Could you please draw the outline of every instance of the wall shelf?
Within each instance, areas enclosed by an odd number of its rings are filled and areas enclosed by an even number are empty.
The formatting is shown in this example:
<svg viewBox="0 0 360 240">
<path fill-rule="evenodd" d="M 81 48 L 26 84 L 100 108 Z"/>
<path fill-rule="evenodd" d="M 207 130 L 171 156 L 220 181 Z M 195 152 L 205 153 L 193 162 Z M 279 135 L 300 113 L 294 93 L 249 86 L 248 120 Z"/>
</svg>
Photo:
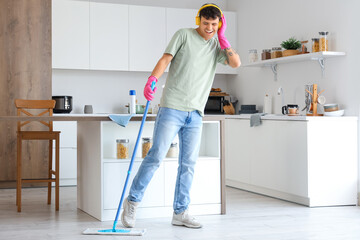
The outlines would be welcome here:
<svg viewBox="0 0 360 240">
<path fill-rule="evenodd" d="M 344 56 L 347 54 L 344 52 L 333 52 L 327 51 L 329 52 L 319 52 L 313 53 L 303 54 L 292 56 L 277 58 L 276 59 L 262 60 L 258 62 L 250 63 L 242 65 L 242 67 L 270 67 L 272 70 L 274 74 L 274 80 L 277 80 L 277 68 L 278 64 L 282 64 L 298 62 L 311 61 L 318 61 L 321 68 L 323 75 L 325 68 L 325 59 Z"/>
</svg>

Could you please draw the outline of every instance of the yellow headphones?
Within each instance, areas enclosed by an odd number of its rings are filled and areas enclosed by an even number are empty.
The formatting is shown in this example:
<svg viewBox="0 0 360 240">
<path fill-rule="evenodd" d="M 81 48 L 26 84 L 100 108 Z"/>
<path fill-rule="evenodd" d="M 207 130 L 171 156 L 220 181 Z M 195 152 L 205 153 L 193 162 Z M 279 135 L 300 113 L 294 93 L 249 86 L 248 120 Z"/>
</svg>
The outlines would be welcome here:
<svg viewBox="0 0 360 240">
<path fill-rule="evenodd" d="M 211 6 L 216 8 L 219 9 L 220 13 L 221 13 L 221 17 L 223 17 L 223 14 L 220 8 L 217 6 L 213 4 L 207 4 L 203 6 L 199 9 L 199 10 L 196 17 L 196 25 L 200 25 L 200 18 L 199 14 L 201 10 L 207 7 L 210 7 Z M 219 30 L 220 29 L 222 25 L 221 18 L 218 25 Z"/>
</svg>

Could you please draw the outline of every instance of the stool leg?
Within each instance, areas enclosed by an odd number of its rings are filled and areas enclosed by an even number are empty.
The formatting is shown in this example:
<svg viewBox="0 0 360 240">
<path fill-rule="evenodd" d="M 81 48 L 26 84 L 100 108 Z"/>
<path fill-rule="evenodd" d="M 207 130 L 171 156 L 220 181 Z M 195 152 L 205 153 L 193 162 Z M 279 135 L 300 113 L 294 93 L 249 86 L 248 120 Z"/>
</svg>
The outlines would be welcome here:
<svg viewBox="0 0 360 240">
<path fill-rule="evenodd" d="M 56 211 L 60 210 L 59 209 L 59 174 L 60 170 L 59 163 L 59 149 L 59 135 L 57 135 L 56 138 L 56 156 L 55 160 L 56 164 L 55 177 L 56 177 L 55 186 L 55 199 Z"/>
<path fill-rule="evenodd" d="M 22 180 L 21 172 L 22 174 L 21 160 L 22 156 L 21 155 L 22 145 L 22 141 L 20 136 L 18 136 L 17 139 L 17 182 L 16 199 L 17 211 L 20 212 L 21 212 L 21 178 Z"/>
<path fill-rule="evenodd" d="M 52 160 L 53 158 L 52 153 L 53 141 L 51 140 L 49 140 L 49 163 L 48 174 L 48 178 L 51 179 L 52 177 Z M 51 194 L 52 186 L 52 182 L 48 182 L 48 198 L 47 203 L 50 204 L 51 204 Z"/>
</svg>

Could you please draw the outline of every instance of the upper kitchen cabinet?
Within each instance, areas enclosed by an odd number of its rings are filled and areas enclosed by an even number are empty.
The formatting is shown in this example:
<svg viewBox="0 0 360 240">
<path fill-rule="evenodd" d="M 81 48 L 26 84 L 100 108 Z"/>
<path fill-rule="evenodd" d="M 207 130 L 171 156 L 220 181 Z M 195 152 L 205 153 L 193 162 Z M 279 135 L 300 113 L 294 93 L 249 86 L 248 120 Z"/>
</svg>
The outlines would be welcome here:
<svg viewBox="0 0 360 240">
<path fill-rule="evenodd" d="M 152 71 L 156 64 L 161 57 L 166 47 L 166 36 L 165 9 L 166 8 L 129 5 L 129 71 Z"/>
<path fill-rule="evenodd" d="M 227 27 L 225 33 L 225 35 L 230 43 L 233 49 L 236 51 L 237 39 L 237 16 L 235 12 L 228 12 L 224 11 L 223 13 L 226 19 Z M 237 69 L 232 68 L 229 66 L 218 63 L 216 73 L 227 74 L 237 74 Z"/>
<path fill-rule="evenodd" d="M 69 69 L 89 69 L 89 0 L 53 0 L 52 3 L 52 68 Z"/>
<path fill-rule="evenodd" d="M 185 28 L 197 28 L 197 26 L 195 23 L 195 18 L 197 11 L 198 10 L 192 9 L 185 9 L 171 8 L 167 8 L 166 11 L 166 36 L 167 36 L 166 40 L 167 44 L 169 43 L 175 33 L 176 32 L 180 29 Z"/>
<path fill-rule="evenodd" d="M 126 71 L 129 69 L 128 58 L 128 34 L 129 30 L 128 21 L 128 16 L 129 6 L 114 3 L 94 1 L 90 1 L 90 69 L 99 70 L 119 70 Z"/>
</svg>

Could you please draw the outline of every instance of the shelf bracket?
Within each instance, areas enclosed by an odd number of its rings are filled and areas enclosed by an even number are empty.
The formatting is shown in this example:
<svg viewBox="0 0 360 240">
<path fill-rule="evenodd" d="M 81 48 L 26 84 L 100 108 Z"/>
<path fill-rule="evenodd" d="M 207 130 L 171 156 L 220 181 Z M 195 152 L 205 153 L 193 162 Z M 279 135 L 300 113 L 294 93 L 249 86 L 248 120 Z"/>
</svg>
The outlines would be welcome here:
<svg viewBox="0 0 360 240">
<path fill-rule="evenodd" d="M 325 59 L 323 58 L 319 58 L 318 61 L 321 68 L 322 74 L 322 79 L 324 77 L 325 65 Z"/>
<path fill-rule="evenodd" d="M 274 76 L 274 81 L 277 81 L 277 64 L 274 64 L 270 66 L 273 72 Z"/>
</svg>

